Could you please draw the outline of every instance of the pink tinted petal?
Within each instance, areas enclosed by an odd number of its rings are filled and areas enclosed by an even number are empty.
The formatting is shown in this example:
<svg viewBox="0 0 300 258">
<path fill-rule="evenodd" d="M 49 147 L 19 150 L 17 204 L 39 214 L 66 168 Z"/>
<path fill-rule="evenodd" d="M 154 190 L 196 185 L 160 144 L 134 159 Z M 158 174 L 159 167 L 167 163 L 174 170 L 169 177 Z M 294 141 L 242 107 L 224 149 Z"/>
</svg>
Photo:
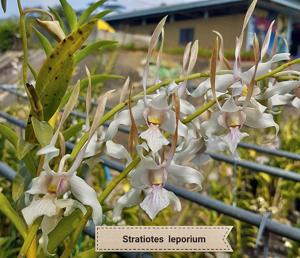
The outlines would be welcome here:
<svg viewBox="0 0 300 258">
<path fill-rule="evenodd" d="M 249 135 L 246 133 L 241 133 L 239 127 L 231 127 L 229 128 L 230 132 L 227 135 L 223 137 L 224 141 L 228 144 L 229 149 L 233 155 L 235 153 L 238 143 L 245 137 Z"/>
<path fill-rule="evenodd" d="M 145 131 L 140 134 L 140 137 L 145 140 L 146 140 L 148 145 L 153 152 L 155 153 L 161 149 L 163 145 L 168 145 L 169 143 L 169 142 L 163 135 L 160 130 L 158 126 L 150 124 L 149 128 Z"/>
<path fill-rule="evenodd" d="M 168 195 L 168 191 L 163 188 L 160 186 L 152 186 L 149 193 L 146 196 L 142 203 L 140 203 L 140 207 L 147 213 L 149 217 L 153 220 L 158 213 L 163 209 L 167 207 L 170 203 L 169 197 Z"/>
</svg>

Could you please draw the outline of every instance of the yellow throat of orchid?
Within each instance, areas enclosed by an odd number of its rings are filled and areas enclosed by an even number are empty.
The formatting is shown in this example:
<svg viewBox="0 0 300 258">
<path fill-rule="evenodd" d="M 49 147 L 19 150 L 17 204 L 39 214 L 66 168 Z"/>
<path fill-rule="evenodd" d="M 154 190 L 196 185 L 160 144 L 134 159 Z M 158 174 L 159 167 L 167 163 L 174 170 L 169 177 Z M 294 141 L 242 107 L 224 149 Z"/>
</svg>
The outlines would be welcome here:
<svg viewBox="0 0 300 258">
<path fill-rule="evenodd" d="M 149 123 L 156 125 L 158 125 L 162 122 L 161 121 L 160 117 L 154 116 L 148 116 L 148 119 Z"/>
</svg>

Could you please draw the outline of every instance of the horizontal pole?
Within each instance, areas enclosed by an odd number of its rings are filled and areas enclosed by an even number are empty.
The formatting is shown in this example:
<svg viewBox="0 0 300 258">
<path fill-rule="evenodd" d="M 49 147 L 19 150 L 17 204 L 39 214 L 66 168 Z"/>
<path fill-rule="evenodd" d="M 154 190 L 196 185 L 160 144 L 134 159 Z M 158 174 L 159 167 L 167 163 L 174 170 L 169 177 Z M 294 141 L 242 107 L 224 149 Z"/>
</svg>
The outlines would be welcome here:
<svg viewBox="0 0 300 258">
<path fill-rule="evenodd" d="M 288 158 L 294 160 L 300 160 L 300 154 L 295 153 L 282 150 L 267 148 L 254 144 L 247 143 L 245 142 L 241 142 L 237 145 L 242 148 L 251 149 L 261 153 L 277 156 L 282 157 Z"/>
<path fill-rule="evenodd" d="M 26 127 L 26 123 L 23 121 L 18 119 L 13 116 L 8 114 L 8 113 L 1 111 L 0 112 L 0 117 L 4 118 L 6 120 L 10 123 L 15 125 L 23 129 L 27 128 Z"/>
<path fill-rule="evenodd" d="M 221 154 L 211 153 L 207 153 L 209 156 L 215 160 L 221 161 L 238 166 L 246 168 L 258 173 L 261 172 L 266 173 L 270 175 L 278 177 L 296 182 L 300 182 L 300 174 L 295 172 L 289 171 L 275 167 L 270 166 L 256 163 L 251 161 L 234 159 L 227 156 Z"/>
</svg>

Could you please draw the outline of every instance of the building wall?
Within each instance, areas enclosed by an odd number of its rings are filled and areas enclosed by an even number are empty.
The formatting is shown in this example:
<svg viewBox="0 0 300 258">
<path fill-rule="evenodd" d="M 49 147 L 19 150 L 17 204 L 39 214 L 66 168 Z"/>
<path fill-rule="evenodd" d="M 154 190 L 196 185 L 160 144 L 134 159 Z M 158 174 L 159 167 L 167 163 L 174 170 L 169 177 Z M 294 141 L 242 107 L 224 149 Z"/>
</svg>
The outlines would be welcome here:
<svg viewBox="0 0 300 258">
<path fill-rule="evenodd" d="M 179 41 L 179 37 L 180 29 L 185 28 L 194 28 L 194 40 L 199 39 L 199 47 L 202 48 L 210 49 L 214 41 L 215 35 L 212 31 L 215 30 L 219 31 L 224 36 L 225 49 L 233 49 L 235 46 L 235 38 L 239 35 L 242 25 L 244 15 L 240 14 L 235 14 L 237 15 L 233 15 L 214 17 L 202 18 L 180 21 L 173 21 L 167 23 L 165 27 L 165 44 L 167 48 L 175 48 L 180 46 Z M 126 29 L 129 33 L 133 33 L 147 35 L 151 35 L 156 25 L 157 24 L 144 24 L 146 25 L 130 26 Z"/>
</svg>

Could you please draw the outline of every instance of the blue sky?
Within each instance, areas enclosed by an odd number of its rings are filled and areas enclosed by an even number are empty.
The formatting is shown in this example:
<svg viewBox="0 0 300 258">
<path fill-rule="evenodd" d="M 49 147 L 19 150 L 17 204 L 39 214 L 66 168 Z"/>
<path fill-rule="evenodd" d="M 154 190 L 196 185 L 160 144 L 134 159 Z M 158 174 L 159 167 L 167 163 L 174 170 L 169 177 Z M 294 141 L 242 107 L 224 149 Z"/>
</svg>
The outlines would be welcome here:
<svg viewBox="0 0 300 258">
<path fill-rule="evenodd" d="M 118 0 L 118 2 L 127 8 L 123 11 L 132 11 L 136 9 L 144 9 L 158 6 L 163 3 L 170 4 L 189 2 L 193 0 L 151 0 L 153 1 L 145 0 Z M 22 6 L 25 7 L 32 7 L 41 6 L 46 9 L 48 6 L 52 6 L 59 5 L 59 0 L 21 0 Z M 18 15 L 17 0 L 7 0 L 7 12 L 8 13 L 4 14 L 1 8 L 0 14 L 0 18 L 6 18 L 13 15 Z M 81 9 L 86 7 L 90 3 L 96 0 L 67 0 L 75 9 Z"/>
</svg>

